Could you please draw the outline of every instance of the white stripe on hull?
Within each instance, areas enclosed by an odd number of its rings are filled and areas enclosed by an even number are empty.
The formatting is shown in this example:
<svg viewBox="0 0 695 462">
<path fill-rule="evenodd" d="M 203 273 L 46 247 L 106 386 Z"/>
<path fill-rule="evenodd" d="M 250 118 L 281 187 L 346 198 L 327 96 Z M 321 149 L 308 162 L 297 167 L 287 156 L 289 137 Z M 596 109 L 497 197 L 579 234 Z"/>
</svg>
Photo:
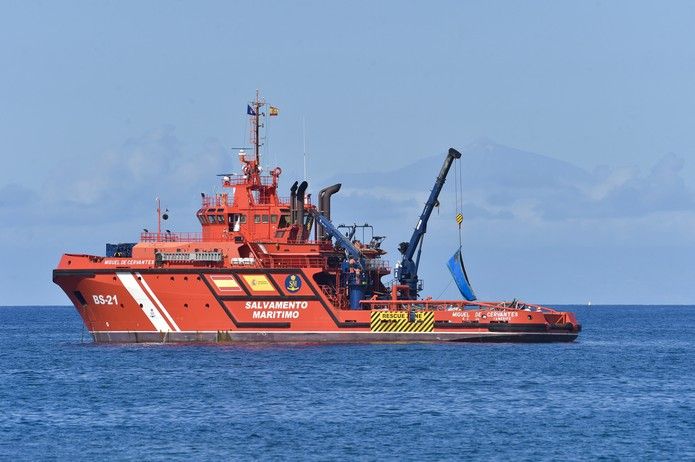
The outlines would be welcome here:
<svg viewBox="0 0 695 462">
<path fill-rule="evenodd" d="M 117 272 L 116 275 L 129 293 L 139 305 L 144 313 L 150 321 L 155 329 L 160 332 L 171 332 L 172 330 L 169 325 L 144 291 L 131 273 L 123 272 Z"/>
<path fill-rule="evenodd" d="M 180 332 L 181 330 L 175 322 L 169 313 L 160 301 L 156 296 L 140 273 L 136 273 L 136 275 L 139 279 L 139 281 L 157 305 L 161 310 L 169 322 L 171 326 L 173 326 L 175 330 Z"/>
</svg>

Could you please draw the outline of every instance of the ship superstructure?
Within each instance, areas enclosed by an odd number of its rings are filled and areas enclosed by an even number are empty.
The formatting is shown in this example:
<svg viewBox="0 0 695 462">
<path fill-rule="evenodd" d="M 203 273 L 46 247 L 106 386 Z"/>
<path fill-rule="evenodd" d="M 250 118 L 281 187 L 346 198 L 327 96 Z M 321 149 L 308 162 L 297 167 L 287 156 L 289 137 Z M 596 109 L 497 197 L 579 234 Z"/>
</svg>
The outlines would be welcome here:
<svg viewBox="0 0 695 462">
<path fill-rule="evenodd" d="M 295 181 L 287 190 L 289 197 L 280 196 L 281 169 L 276 167 L 264 175 L 260 162 L 260 128 L 265 102 L 257 96 L 246 109 L 251 118 L 253 155 L 239 150 L 240 175 L 222 175 L 222 193 L 202 195 L 201 206 L 196 212 L 202 231 L 191 233 L 154 232 L 143 232 L 138 243 L 107 245 L 107 255 L 64 254 L 52 277 L 72 301 L 96 342 L 280 342 L 497 341 L 574 341 L 581 328 L 574 314 L 523 302 L 482 302 L 467 294 L 468 282 L 462 264 L 451 271 L 467 300 L 435 300 L 421 297 L 421 286 L 417 273 L 421 253 L 420 243 L 452 162 L 462 155 L 450 148 L 410 240 L 401 244 L 402 255 L 391 282 L 383 283 L 393 273 L 381 245 L 384 237 L 371 235 L 368 239 L 356 240 L 356 226 L 336 227 L 331 221 L 331 197 L 341 189 L 340 183 L 321 189 L 315 205 L 307 191 L 307 181 Z M 271 106 L 271 116 L 278 110 Z"/>
</svg>

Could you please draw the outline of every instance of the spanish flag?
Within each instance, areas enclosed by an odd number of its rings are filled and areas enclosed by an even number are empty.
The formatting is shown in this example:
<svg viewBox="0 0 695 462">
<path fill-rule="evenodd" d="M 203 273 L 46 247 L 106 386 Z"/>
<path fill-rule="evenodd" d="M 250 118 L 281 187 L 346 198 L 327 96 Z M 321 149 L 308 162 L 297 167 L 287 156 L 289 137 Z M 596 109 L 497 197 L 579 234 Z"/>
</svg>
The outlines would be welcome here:
<svg viewBox="0 0 695 462">
<path fill-rule="evenodd" d="M 279 110 L 277 107 L 271 106 L 269 108 L 269 115 L 271 116 L 275 116 L 279 115 Z"/>
</svg>

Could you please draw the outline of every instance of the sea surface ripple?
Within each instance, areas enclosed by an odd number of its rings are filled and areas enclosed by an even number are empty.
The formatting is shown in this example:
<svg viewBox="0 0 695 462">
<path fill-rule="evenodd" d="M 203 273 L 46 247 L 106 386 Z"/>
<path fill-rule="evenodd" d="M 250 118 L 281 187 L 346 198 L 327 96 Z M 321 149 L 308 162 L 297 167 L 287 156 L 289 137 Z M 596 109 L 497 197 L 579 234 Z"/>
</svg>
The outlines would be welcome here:
<svg viewBox="0 0 695 462">
<path fill-rule="evenodd" d="M 0 460 L 211 460 L 463 460 L 695 460 L 695 306 L 596 306 L 572 307 L 585 327 L 577 342 L 569 344 L 406 344 L 222 346 L 214 345 L 98 345 L 91 343 L 73 307 L 0 307 Z"/>
</svg>

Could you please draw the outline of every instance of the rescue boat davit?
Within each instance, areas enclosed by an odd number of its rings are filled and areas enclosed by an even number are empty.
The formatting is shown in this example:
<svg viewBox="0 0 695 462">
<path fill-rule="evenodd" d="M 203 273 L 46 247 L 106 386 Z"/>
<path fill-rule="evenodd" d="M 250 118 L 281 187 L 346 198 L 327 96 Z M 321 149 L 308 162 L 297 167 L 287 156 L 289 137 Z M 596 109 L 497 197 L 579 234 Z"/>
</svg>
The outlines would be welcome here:
<svg viewBox="0 0 695 462">
<path fill-rule="evenodd" d="M 450 148 L 409 241 L 400 244 L 401 257 L 393 272 L 384 257 L 383 236 L 371 236 L 369 242 L 354 239 L 357 226 L 337 227 L 331 221 L 331 196 L 340 190 L 340 183 L 320 190 L 316 205 L 307 193 L 307 181 L 292 183 L 288 200 L 279 196 L 280 167 L 262 175 L 259 131 L 266 103 L 257 96 L 246 108 L 251 120 L 252 155 L 239 151 L 242 174 L 222 176 L 223 193 L 204 195 L 196 215 L 203 229 L 198 233 L 162 233 L 160 223 L 156 232 L 143 232 L 138 243 L 106 244 L 106 255 L 64 254 L 53 274 L 53 280 L 67 294 L 96 342 L 432 342 L 443 341 L 472 342 L 569 342 L 576 339 L 581 328 L 574 314 L 524 302 L 482 302 L 476 299 L 468 280 L 459 250 L 447 264 L 462 295 L 462 300 L 437 300 L 421 296 L 422 282 L 418 275 L 422 239 L 450 168 L 462 155 Z M 277 115 L 278 109 L 270 106 L 266 115 Z M 158 208 L 159 222 L 167 217 Z"/>
</svg>

